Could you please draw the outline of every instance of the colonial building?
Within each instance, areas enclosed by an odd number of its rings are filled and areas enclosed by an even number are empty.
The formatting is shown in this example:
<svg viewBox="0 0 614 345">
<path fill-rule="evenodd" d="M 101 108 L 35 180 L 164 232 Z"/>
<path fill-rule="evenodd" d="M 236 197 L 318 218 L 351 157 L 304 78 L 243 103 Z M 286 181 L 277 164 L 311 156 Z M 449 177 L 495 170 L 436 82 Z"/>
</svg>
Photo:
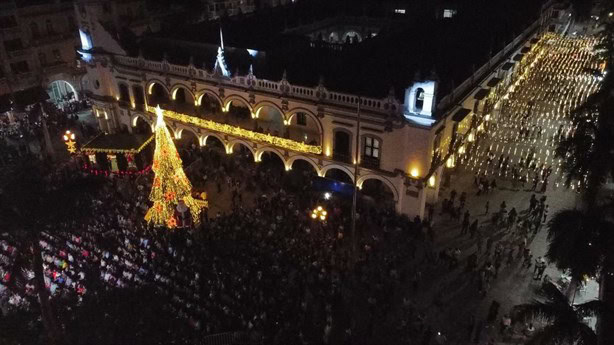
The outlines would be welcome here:
<svg viewBox="0 0 614 345">
<path fill-rule="evenodd" d="M 46 89 L 53 100 L 61 100 L 70 95 L 77 97 L 77 93 L 81 88 L 81 77 L 85 72 L 77 58 L 74 45 L 78 42 L 78 27 L 73 6 L 71 1 L 50 0 L 46 1 L 26 1 L 8 0 L 0 2 L 0 34 L 3 42 L 0 48 L 0 94 L 13 94 L 37 87 L 42 87 Z"/>
<path fill-rule="evenodd" d="M 166 121 L 176 138 L 190 137 L 198 145 L 220 145 L 229 155 L 241 148 L 251 151 L 256 163 L 265 155 L 277 155 L 288 171 L 298 164 L 308 164 L 320 176 L 345 174 L 348 181 L 356 181 L 360 188 L 371 184 L 387 190 L 398 211 L 411 216 L 423 216 L 426 202 L 435 202 L 447 168 L 455 167 L 455 156 L 473 142 L 479 131 L 487 130 L 488 117 L 504 88 L 515 80 L 539 52 L 540 39 L 550 23 L 551 4 L 525 0 L 526 10 L 496 14 L 471 27 L 476 20 L 466 8 L 449 20 L 441 21 L 435 7 L 406 7 L 408 16 L 389 18 L 365 18 L 358 14 L 336 13 L 331 9 L 326 17 L 305 15 L 298 19 L 273 12 L 223 24 L 205 23 L 143 38 L 136 47 L 123 45 L 96 20 L 99 10 L 83 2 L 87 15 L 79 22 L 84 44 L 80 52 L 87 64 L 88 92 L 102 131 L 110 132 L 151 130 L 154 119 L 154 108 L 160 106 L 164 111 Z"/>
</svg>

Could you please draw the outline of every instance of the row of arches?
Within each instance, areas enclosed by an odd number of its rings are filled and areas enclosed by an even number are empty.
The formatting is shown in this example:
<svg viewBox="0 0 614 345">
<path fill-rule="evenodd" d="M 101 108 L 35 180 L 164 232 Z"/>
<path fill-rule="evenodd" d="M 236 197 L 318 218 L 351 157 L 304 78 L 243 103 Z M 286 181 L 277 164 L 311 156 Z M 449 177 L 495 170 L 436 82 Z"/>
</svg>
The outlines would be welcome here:
<svg viewBox="0 0 614 345">
<path fill-rule="evenodd" d="M 204 89 L 195 95 L 186 85 L 178 84 L 168 89 L 161 81 L 149 81 L 146 87 L 147 94 L 145 95 L 140 85 L 133 85 L 132 90 L 133 98 L 131 98 L 129 85 L 121 82 L 118 87 L 118 101 L 126 106 L 131 103 L 133 108 L 144 108 L 146 98 L 149 105 L 159 105 L 164 108 L 187 114 L 237 126 L 248 130 L 266 133 L 276 136 L 283 137 L 313 145 L 321 145 L 323 138 L 323 127 L 317 116 L 307 109 L 298 107 L 285 113 L 276 103 L 268 101 L 262 101 L 254 105 L 240 95 L 230 95 L 222 100 L 213 90 Z"/>
<path fill-rule="evenodd" d="M 176 139 L 181 140 L 183 145 L 207 146 L 216 148 L 227 154 L 233 154 L 238 152 L 249 153 L 252 157 L 254 162 L 259 163 L 270 159 L 278 160 L 285 171 L 290 171 L 298 167 L 302 170 L 309 169 L 315 174 L 349 184 L 353 184 L 355 179 L 352 167 L 332 162 L 325 161 L 321 163 L 316 159 L 301 154 L 286 156 L 279 150 L 271 146 L 258 147 L 242 139 L 233 139 L 227 140 L 222 136 L 216 133 L 210 132 L 198 133 L 186 126 L 179 126 L 174 129 L 169 127 Z M 383 191 L 390 194 L 395 203 L 399 200 L 398 190 L 392 180 L 380 175 L 369 173 L 359 176 L 357 183 L 359 188 L 379 192 Z M 134 131 L 151 131 L 153 124 L 145 117 L 138 115 L 133 118 Z"/>
</svg>

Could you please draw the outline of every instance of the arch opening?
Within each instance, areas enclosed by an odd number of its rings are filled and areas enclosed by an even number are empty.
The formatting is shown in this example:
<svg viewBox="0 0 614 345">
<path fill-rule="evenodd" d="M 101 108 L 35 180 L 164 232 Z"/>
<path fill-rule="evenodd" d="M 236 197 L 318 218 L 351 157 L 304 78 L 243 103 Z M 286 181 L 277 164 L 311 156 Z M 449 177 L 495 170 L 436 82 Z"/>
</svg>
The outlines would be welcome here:
<svg viewBox="0 0 614 345">
<path fill-rule="evenodd" d="M 286 171 L 286 166 L 283 160 L 277 153 L 270 151 L 264 151 L 260 153 L 258 159 L 262 168 L 280 173 Z"/>
<path fill-rule="evenodd" d="M 192 93 L 183 87 L 178 87 L 173 90 L 172 96 L 176 110 L 181 113 L 192 114 L 194 111 L 194 98 L 192 95 Z"/>
<path fill-rule="evenodd" d="M 73 85 L 66 81 L 62 80 L 57 80 L 50 83 L 48 87 L 47 92 L 49 96 L 53 103 L 60 106 L 74 101 L 78 101 L 78 95 Z"/>
<path fill-rule="evenodd" d="M 223 141 L 219 138 L 217 136 L 213 135 L 209 135 L 205 136 L 203 140 L 203 146 L 207 146 L 211 149 L 217 150 L 221 152 L 225 152 L 225 145 Z"/>
<path fill-rule="evenodd" d="M 267 105 L 262 105 L 257 107 L 255 113 L 256 119 L 255 119 L 257 126 L 257 131 L 270 134 L 274 136 L 281 137 L 288 137 L 284 123 L 284 117 L 280 110 L 273 106 Z"/>
<path fill-rule="evenodd" d="M 240 157 L 240 159 L 247 161 L 255 162 L 255 158 L 253 150 L 248 146 L 248 143 L 240 141 L 236 141 L 232 143 L 231 142 L 233 155 L 236 155 Z"/>
<path fill-rule="evenodd" d="M 304 111 L 296 111 L 292 113 L 287 121 L 287 127 L 288 137 L 293 140 L 303 142 L 312 145 L 320 145 L 321 143 L 322 133 L 321 126 L 316 117 L 311 113 Z"/>
<path fill-rule="evenodd" d="M 169 96 L 167 91 L 160 83 L 154 82 L 149 86 L 148 95 L 148 104 L 154 107 L 158 105 L 164 106 L 169 103 Z"/>
<path fill-rule="evenodd" d="M 152 126 L 150 123 L 140 116 L 135 116 L 133 120 L 132 127 L 133 125 L 132 131 L 133 133 L 138 134 L 148 135 L 152 133 Z"/>
<path fill-rule="evenodd" d="M 353 184 L 353 180 L 351 176 L 345 171 L 338 168 L 329 168 L 325 173 L 324 177 L 335 180 L 336 181 L 348 184 Z"/>
<path fill-rule="evenodd" d="M 205 113 L 206 116 L 210 114 L 214 115 L 222 113 L 222 105 L 219 100 L 215 97 L 206 92 L 200 97 L 199 104 L 199 109 Z"/>
<path fill-rule="evenodd" d="M 250 107 L 246 103 L 241 100 L 237 99 L 229 100 L 226 106 L 226 115 L 225 119 L 227 123 L 233 125 L 249 130 L 256 130 L 257 126 L 255 119 L 253 119 Z"/>
<path fill-rule="evenodd" d="M 318 176 L 318 169 L 310 162 L 302 158 L 298 158 L 289 163 L 291 168 L 293 172 L 299 173 L 305 176 L 309 176 L 314 177 Z"/>
<path fill-rule="evenodd" d="M 188 129 L 182 128 L 178 130 L 179 137 L 177 138 L 176 139 L 176 143 L 178 147 L 190 147 L 194 146 L 194 148 L 199 147 L 200 145 L 200 141 L 198 135 L 190 130 Z"/>
<path fill-rule="evenodd" d="M 361 188 L 360 192 L 364 199 L 371 202 L 375 207 L 381 207 L 394 209 L 396 197 L 394 192 L 391 187 L 379 179 L 369 178 L 361 182 Z"/>
</svg>

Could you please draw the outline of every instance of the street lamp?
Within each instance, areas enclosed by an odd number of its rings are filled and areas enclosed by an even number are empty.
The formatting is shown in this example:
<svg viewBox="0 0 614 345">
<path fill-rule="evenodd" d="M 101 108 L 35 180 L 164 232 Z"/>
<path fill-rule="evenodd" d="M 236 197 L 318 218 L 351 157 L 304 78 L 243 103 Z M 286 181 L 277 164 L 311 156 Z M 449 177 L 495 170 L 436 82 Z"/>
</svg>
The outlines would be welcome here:
<svg viewBox="0 0 614 345">
<path fill-rule="evenodd" d="M 311 215 L 312 219 L 317 220 L 325 221 L 327 217 L 327 212 L 322 206 L 318 206 L 313 210 Z"/>
<path fill-rule="evenodd" d="M 75 142 L 76 137 L 74 133 L 73 133 L 69 130 L 67 130 L 63 136 L 63 139 L 67 147 L 68 152 L 72 154 L 76 153 L 77 149 L 76 148 L 76 140 Z"/>
</svg>

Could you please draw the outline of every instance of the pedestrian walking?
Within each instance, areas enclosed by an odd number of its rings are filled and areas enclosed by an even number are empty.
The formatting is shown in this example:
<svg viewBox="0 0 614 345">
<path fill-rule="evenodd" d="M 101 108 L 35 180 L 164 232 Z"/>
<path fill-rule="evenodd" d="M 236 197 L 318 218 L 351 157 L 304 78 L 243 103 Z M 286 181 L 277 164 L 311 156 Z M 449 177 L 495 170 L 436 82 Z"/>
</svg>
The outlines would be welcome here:
<svg viewBox="0 0 614 345">
<path fill-rule="evenodd" d="M 486 216 L 489 212 L 489 202 L 487 199 L 485 206 L 485 214 Z"/>
</svg>

